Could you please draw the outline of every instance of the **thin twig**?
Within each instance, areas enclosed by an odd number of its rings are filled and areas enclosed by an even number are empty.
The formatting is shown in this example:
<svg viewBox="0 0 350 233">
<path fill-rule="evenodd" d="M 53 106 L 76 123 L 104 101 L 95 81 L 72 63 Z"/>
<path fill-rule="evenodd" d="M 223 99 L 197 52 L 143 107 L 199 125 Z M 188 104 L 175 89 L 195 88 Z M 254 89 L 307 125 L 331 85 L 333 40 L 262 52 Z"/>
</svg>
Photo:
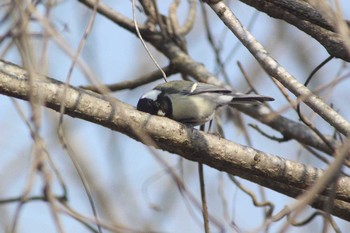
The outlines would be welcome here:
<svg viewBox="0 0 350 233">
<path fill-rule="evenodd" d="M 274 204 L 268 201 L 260 202 L 257 199 L 254 193 L 243 186 L 234 176 L 230 175 L 229 176 L 230 180 L 242 191 L 250 197 L 254 205 L 254 206 L 259 207 L 268 207 L 268 209 L 266 213 L 267 217 L 270 217 L 272 214 L 275 207 L 274 208 Z"/>
<path fill-rule="evenodd" d="M 200 189 L 202 205 L 202 212 L 204 227 L 205 233 L 210 233 L 209 222 L 209 217 L 207 204 L 206 197 L 205 184 L 204 177 L 203 164 L 200 162 L 198 162 L 198 169 L 200 185 Z M 201 132 L 205 130 L 205 125 L 201 125 L 200 128 Z M 210 130 L 210 126 L 209 125 L 208 131 Z"/>
<path fill-rule="evenodd" d="M 131 80 L 124 81 L 119 83 L 106 85 L 103 85 L 104 89 L 106 89 L 112 92 L 118 91 L 126 89 L 133 89 L 151 82 L 161 79 L 163 76 L 161 71 L 157 69 L 158 70 L 156 70 L 152 72 L 141 76 L 135 79 Z M 168 77 L 176 73 L 177 73 L 176 69 L 171 65 L 167 66 L 162 68 L 162 69 L 166 74 L 167 78 Z M 80 88 L 81 88 L 99 93 L 101 88 L 98 86 L 80 86 Z"/>
<path fill-rule="evenodd" d="M 211 31 L 209 23 L 209 20 L 206 8 L 205 9 L 205 5 L 202 1 L 200 5 L 202 5 L 201 6 L 203 18 L 206 34 L 207 39 L 210 45 L 210 46 L 213 50 L 215 58 L 218 68 L 223 75 L 224 79 L 225 79 L 226 83 L 230 83 L 230 81 L 223 62 L 221 56 L 220 57 L 221 50 L 215 43 L 213 34 Z"/>
<path fill-rule="evenodd" d="M 133 20 L 137 35 L 139 38 L 142 44 L 145 49 L 156 66 L 161 72 L 163 76 L 164 81 L 167 82 L 167 77 L 165 73 L 160 66 L 148 48 L 148 47 L 143 39 L 139 29 L 137 20 L 136 19 L 135 1 L 136 0 L 132 0 L 132 10 Z M 157 12 L 157 9 L 156 10 Z"/>
<path fill-rule="evenodd" d="M 334 151 L 335 148 L 334 147 L 324 135 L 321 131 L 316 128 L 312 123 L 305 115 L 301 113 L 301 102 L 298 102 L 296 109 L 298 115 L 301 121 L 317 134 L 324 143 L 329 147 L 331 151 Z M 332 59 L 335 58 L 332 56 L 330 56 L 327 58 L 322 62 L 311 72 L 309 76 L 306 80 L 304 84 L 305 87 L 308 87 L 307 86 L 316 73 L 318 71 L 326 64 Z"/>
<path fill-rule="evenodd" d="M 198 168 L 200 184 L 200 188 L 202 204 L 202 211 L 204 226 L 205 233 L 210 233 L 209 225 L 208 210 L 206 199 L 205 185 L 204 178 L 203 164 L 199 162 L 198 164 Z"/>
<path fill-rule="evenodd" d="M 271 140 L 279 142 L 284 142 L 292 140 L 290 139 L 292 138 L 284 137 L 280 138 L 275 136 L 272 136 L 266 133 L 261 129 L 260 129 L 258 125 L 252 124 L 247 124 L 251 127 L 257 131 L 262 135 L 267 138 Z"/>
</svg>

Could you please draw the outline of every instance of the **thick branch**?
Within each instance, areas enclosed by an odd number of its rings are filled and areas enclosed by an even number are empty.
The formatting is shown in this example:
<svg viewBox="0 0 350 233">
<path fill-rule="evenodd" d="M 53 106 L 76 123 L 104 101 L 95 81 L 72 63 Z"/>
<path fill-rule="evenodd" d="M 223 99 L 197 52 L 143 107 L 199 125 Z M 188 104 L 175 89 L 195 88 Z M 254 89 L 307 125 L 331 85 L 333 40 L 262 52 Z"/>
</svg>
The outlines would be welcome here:
<svg viewBox="0 0 350 233">
<path fill-rule="evenodd" d="M 350 61 L 350 54 L 348 48 L 347 48 L 341 35 L 335 31 L 336 26 L 326 20 L 321 13 L 311 6 L 307 1 L 301 0 L 239 0 L 241 1 L 272 17 L 283 20 L 296 27 L 314 38 L 327 50 L 329 54 L 335 57 L 340 58 L 346 61 Z"/>
<path fill-rule="evenodd" d="M 65 99 L 65 114 L 92 122 L 122 133 L 146 144 L 156 145 L 160 149 L 175 153 L 190 160 L 200 162 L 219 170 L 244 178 L 292 197 L 296 197 L 306 190 L 323 174 L 322 170 L 303 164 L 291 161 L 237 144 L 213 135 L 209 135 L 194 129 L 187 128 L 183 125 L 169 119 L 150 115 L 137 111 L 133 107 L 112 98 L 105 97 L 95 93 L 70 86 L 67 87 Z M 33 87 L 29 89 L 29 80 L 25 71 L 21 68 L 10 63 L 0 61 L 0 93 L 25 100 L 29 98 L 29 90 L 33 91 L 35 95 L 39 95 L 47 107 L 59 111 L 64 91 L 65 84 L 50 78 L 32 80 Z M 341 177 L 337 185 L 334 206 L 331 214 L 350 221 L 350 177 Z M 319 196 L 315 197 L 314 207 L 321 208 L 325 202 L 328 189 Z"/>
</svg>

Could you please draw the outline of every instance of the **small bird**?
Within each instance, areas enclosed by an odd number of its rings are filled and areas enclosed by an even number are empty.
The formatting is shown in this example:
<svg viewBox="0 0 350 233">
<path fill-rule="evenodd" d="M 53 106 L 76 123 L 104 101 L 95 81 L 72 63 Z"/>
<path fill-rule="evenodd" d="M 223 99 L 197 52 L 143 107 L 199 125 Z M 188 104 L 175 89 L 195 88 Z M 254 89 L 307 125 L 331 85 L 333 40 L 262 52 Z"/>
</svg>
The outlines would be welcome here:
<svg viewBox="0 0 350 233">
<path fill-rule="evenodd" d="M 252 94 L 234 94 L 231 90 L 221 87 L 204 83 L 179 80 L 181 81 L 171 81 L 158 85 L 152 90 L 143 95 L 138 101 L 137 108 L 139 110 L 153 115 L 164 116 L 185 124 L 193 126 L 202 125 L 213 118 L 216 109 L 224 105 L 247 104 L 255 104 L 275 100 L 271 97 Z"/>
</svg>

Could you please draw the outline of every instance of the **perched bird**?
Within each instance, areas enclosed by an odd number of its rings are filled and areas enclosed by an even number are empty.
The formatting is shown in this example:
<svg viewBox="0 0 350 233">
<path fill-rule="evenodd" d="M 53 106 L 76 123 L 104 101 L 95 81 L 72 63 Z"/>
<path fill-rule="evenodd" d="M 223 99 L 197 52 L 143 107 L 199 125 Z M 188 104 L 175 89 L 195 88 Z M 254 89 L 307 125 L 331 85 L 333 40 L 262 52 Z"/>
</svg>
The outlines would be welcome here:
<svg viewBox="0 0 350 233">
<path fill-rule="evenodd" d="M 137 106 L 137 110 L 155 115 L 167 117 L 182 123 L 194 126 L 201 125 L 212 119 L 216 109 L 224 105 L 247 104 L 254 104 L 261 103 L 265 101 L 273 101 L 275 98 L 252 94 L 234 94 L 231 90 L 221 87 L 205 83 L 186 81 L 181 80 L 179 81 L 171 81 L 158 85 L 152 90 L 143 95 L 139 100 Z"/>
</svg>

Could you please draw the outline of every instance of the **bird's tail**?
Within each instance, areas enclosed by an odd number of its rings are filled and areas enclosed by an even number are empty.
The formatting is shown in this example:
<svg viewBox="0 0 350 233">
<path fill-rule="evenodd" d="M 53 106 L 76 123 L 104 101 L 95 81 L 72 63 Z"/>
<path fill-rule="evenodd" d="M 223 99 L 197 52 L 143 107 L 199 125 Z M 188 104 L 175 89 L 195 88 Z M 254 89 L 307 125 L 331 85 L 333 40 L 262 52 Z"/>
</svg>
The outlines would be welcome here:
<svg viewBox="0 0 350 233">
<path fill-rule="evenodd" d="M 253 94 L 235 94 L 232 99 L 230 104 L 257 104 L 262 103 L 266 101 L 274 101 L 274 98 L 266 96 L 259 95 Z"/>
</svg>

